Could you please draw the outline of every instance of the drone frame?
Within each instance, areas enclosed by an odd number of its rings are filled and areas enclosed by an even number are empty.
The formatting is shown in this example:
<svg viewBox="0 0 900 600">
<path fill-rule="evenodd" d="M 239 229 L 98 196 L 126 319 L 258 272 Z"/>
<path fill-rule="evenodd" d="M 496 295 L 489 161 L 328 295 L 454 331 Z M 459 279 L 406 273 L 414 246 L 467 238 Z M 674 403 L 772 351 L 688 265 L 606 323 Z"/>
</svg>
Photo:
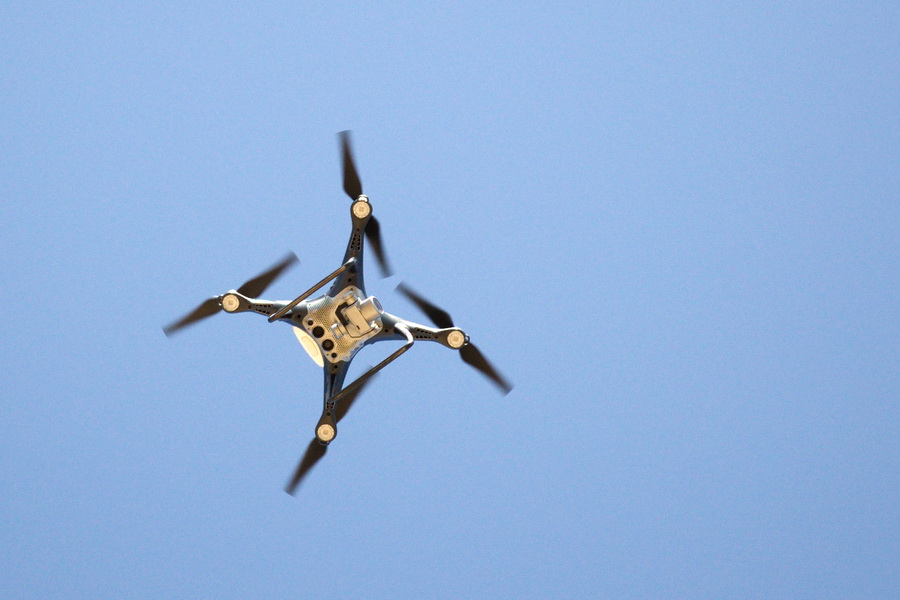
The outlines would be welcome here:
<svg viewBox="0 0 900 600">
<path fill-rule="evenodd" d="M 350 149 L 349 132 L 342 132 L 344 190 L 351 199 L 351 232 L 341 266 L 292 301 L 270 301 L 257 297 L 297 258 L 293 254 L 267 271 L 237 288 L 207 300 L 191 313 L 163 330 L 167 335 L 220 311 L 231 313 L 253 312 L 267 317 L 268 323 L 279 321 L 291 325 L 304 348 L 313 360 L 324 369 L 323 409 L 315 429 L 315 435 L 286 490 L 292 495 L 303 477 L 322 456 L 337 434 L 337 423 L 346 414 L 359 392 L 373 376 L 408 350 L 417 341 L 432 341 L 459 352 L 464 361 L 479 370 L 507 393 L 513 388 L 493 367 L 473 344 L 463 330 L 454 326 L 449 314 L 429 302 L 401 283 L 396 288 L 427 314 L 438 327 L 429 327 L 385 312 L 376 297 L 366 295 L 364 279 L 364 237 L 369 239 L 383 272 L 390 274 L 381 244 L 380 226 L 372 214 L 372 207 L 361 186 Z M 345 387 L 344 382 L 352 360 L 363 347 L 382 341 L 404 341 L 403 345 Z M 331 287 L 325 294 L 309 298 L 329 283 Z"/>
<path fill-rule="evenodd" d="M 233 289 L 219 297 L 220 306 L 228 313 L 253 312 L 266 316 L 269 322 L 280 321 L 301 329 L 315 341 L 322 354 L 325 382 L 322 414 L 316 426 L 316 436 L 320 443 L 328 445 L 337 434 L 335 406 L 344 398 L 360 388 L 376 373 L 405 353 L 417 340 L 437 342 L 449 348 L 457 350 L 468 343 L 468 337 L 459 327 L 434 328 L 407 320 L 383 311 L 375 298 L 366 296 L 363 272 L 363 248 L 362 237 L 372 212 L 367 196 L 361 195 L 351 207 L 352 229 L 345 255 L 341 266 L 291 302 L 275 301 L 247 297 Z M 357 303 L 364 300 L 375 301 L 377 316 L 366 323 L 371 328 L 353 340 L 349 332 L 340 335 L 340 339 L 351 338 L 339 355 L 334 337 L 338 330 L 349 328 L 340 326 L 345 319 L 340 311 L 344 304 L 337 301 L 349 297 Z M 342 387 L 351 362 L 360 349 L 368 345 L 388 340 L 405 340 L 404 345 L 361 375 L 348 386 Z M 311 301 L 307 299 L 331 281 L 332 285 L 327 293 Z M 326 310 L 311 310 L 316 303 L 326 305 Z"/>
</svg>

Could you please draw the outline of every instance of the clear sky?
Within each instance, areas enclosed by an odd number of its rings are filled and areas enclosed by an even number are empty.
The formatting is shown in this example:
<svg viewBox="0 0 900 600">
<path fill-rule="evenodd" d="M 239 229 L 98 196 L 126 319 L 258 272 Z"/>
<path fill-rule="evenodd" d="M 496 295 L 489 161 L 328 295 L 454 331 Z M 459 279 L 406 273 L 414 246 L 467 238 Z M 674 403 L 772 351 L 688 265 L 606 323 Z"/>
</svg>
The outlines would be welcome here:
<svg viewBox="0 0 900 600">
<path fill-rule="evenodd" d="M 900 597 L 900 285 L 900 35 L 898 3 L 534 3 L 502 2 L 196 3 L 180 8 L 149 4 L 5 2 L 0 11 L 0 284 L 6 306 L 0 332 L 0 598 L 67 598 L 628 598 L 895 599 Z M 397 275 L 384 281 L 372 269 L 366 283 L 390 313 L 425 320 L 394 288 L 402 280 L 447 310 L 516 386 L 506 398 L 443 346 L 418 344 L 370 385 L 295 499 L 282 489 L 312 434 L 321 409 L 322 377 L 287 327 L 252 315 L 218 315 L 168 340 L 160 328 L 208 297 L 237 286 L 293 250 L 302 262 L 266 292 L 270 299 L 291 299 L 338 266 L 349 231 L 349 200 L 343 195 L 336 132 L 353 129 L 357 163 Z M 359 354 L 354 373 L 385 356 L 392 347 L 380 344 Z"/>
</svg>

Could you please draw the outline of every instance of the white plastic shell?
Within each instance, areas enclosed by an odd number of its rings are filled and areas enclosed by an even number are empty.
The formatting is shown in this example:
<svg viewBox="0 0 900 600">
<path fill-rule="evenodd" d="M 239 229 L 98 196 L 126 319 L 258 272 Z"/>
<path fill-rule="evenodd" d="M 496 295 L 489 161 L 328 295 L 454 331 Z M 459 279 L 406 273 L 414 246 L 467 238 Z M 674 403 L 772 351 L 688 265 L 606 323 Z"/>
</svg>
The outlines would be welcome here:
<svg viewBox="0 0 900 600">
<path fill-rule="evenodd" d="M 297 327 L 293 327 L 294 334 L 304 349 L 313 361 L 320 367 L 324 367 L 324 359 L 318 345 L 317 344 L 312 337 L 303 330 Z"/>
</svg>

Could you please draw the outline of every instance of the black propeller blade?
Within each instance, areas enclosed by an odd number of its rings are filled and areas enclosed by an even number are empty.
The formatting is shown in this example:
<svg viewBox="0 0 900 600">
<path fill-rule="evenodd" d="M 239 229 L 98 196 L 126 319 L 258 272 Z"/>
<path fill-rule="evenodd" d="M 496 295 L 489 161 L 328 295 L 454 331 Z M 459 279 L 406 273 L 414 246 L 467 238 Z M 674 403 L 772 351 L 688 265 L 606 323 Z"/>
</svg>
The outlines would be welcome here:
<svg viewBox="0 0 900 600">
<path fill-rule="evenodd" d="M 284 490 L 293 496 L 303 479 L 317 462 L 326 454 L 327 447 L 319 442 L 315 437 L 310 443 L 303 457 L 299 463 L 291 479 Z M 340 401 L 335 409 L 336 422 L 340 422 L 346 415 L 361 392 L 372 380 L 374 376 L 363 382 Z"/>
<path fill-rule="evenodd" d="M 392 275 L 392 271 L 390 267 L 382 245 L 381 232 L 380 225 L 377 219 L 372 215 L 367 224 L 365 232 L 375 256 L 378 261 L 380 268 L 384 277 L 388 277 Z"/>
<path fill-rule="evenodd" d="M 452 319 L 447 312 L 431 303 L 423 297 L 401 282 L 396 288 L 409 299 L 432 320 L 435 325 L 440 328 L 449 328 L 454 327 Z"/>
<path fill-rule="evenodd" d="M 299 261 L 295 254 L 291 252 L 280 262 L 265 272 L 254 278 L 248 281 L 236 290 L 243 295 L 253 298 L 259 297 L 287 268 Z"/>
<path fill-rule="evenodd" d="M 259 297 L 271 283 L 276 279 L 289 267 L 299 261 L 294 253 L 289 253 L 283 260 L 268 270 L 243 284 L 237 291 L 242 294 L 249 297 Z M 165 335 L 170 336 L 185 327 L 219 312 L 221 308 L 218 297 L 214 297 L 205 301 L 193 311 L 181 319 L 163 328 Z"/>
<path fill-rule="evenodd" d="M 508 394 L 512 389 L 512 385 L 502 377 L 478 349 L 473 343 L 468 343 L 460 349 L 460 355 L 463 361 L 480 371 L 494 382 L 503 391 L 504 395 Z"/>
<path fill-rule="evenodd" d="M 198 321 L 213 315 L 221 310 L 218 297 L 213 297 L 205 301 L 193 311 L 178 321 L 171 324 L 163 328 L 165 335 L 169 337 L 181 329 Z"/>
<path fill-rule="evenodd" d="M 512 385 L 503 377 L 499 373 L 474 344 L 467 342 L 460 350 L 460 356 L 464 362 L 477 369 L 490 379 L 503 391 L 504 395 L 509 393 L 512 389 Z M 411 301 L 430 318 L 435 325 L 440 328 L 449 328 L 454 327 L 452 319 L 446 311 L 433 304 L 401 282 L 396 288 Z"/>
<path fill-rule="evenodd" d="M 362 186 L 356 169 L 351 147 L 350 142 L 350 132 L 346 130 L 339 133 L 342 147 L 343 177 L 343 184 L 344 190 L 351 199 L 353 201 L 357 200 L 359 196 L 363 194 Z"/>
<path fill-rule="evenodd" d="M 293 495 L 304 477 L 309 471 L 327 452 L 327 447 L 319 442 L 317 438 L 313 438 L 292 477 L 285 489 L 286 492 Z"/>
<path fill-rule="evenodd" d="M 376 374 L 360 383 L 357 388 L 349 392 L 344 398 L 340 399 L 335 409 L 335 414 L 336 422 L 340 422 L 347 414 L 358 397 L 365 388 L 378 375 Z M 368 371 L 370 367 L 365 370 Z"/>
<path fill-rule="evenodd" d="M 355 202 L 363 193 L 362 185 L 356 168 L 351 145 L 349 131 L 343 131 L 339 134 L 341 145 L 343 169 L 343 183 L 344 191 Z M 388 277 L 393 274 L 386 257 L 382 242 L 380 224 L 373 215 L 366 226 L 365 234 L 369 241 L 384 277 Z"/>
</svg>

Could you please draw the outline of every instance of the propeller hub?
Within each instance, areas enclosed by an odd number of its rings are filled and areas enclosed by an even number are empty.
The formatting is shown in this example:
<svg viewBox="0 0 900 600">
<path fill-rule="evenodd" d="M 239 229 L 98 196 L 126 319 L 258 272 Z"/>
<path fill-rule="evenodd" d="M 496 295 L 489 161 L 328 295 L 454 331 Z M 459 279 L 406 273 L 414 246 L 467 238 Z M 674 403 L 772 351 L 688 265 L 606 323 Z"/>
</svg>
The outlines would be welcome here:
<svg viewBox="0 0 900 600">
<path fill-rule="evenodd" d="M 224 296 L 221 303 L 224 310 L 228 312 L 235 312 L 240 306 L 240 299 L 234 294 L 229 293 Z"/>
<path fill-rule="evenodd" d="M 370 215 L 372 210 L 367 198 L 365 195 L 361 195 L 357 201 L 352 206 L 352 212 L 354 216 L 360 219 L 364 219 Z"/>
<path fill-rule="evenodd" d="M 316 435 L 318 439 L 322 442 L 327 443 L 334 439 L 336 432 L 334 426 L 328 423 L 323 423 L 316 429 Z"/>
<path fill-rule="evenodd" d="M 454 330 L 449 333 L 447 338 L 447 342 L 450 347 L 454 349 L 459 349 L 465 344 L 466 340 L 465 336 L 463 332 L 459 330 Z"/>
</svg>

